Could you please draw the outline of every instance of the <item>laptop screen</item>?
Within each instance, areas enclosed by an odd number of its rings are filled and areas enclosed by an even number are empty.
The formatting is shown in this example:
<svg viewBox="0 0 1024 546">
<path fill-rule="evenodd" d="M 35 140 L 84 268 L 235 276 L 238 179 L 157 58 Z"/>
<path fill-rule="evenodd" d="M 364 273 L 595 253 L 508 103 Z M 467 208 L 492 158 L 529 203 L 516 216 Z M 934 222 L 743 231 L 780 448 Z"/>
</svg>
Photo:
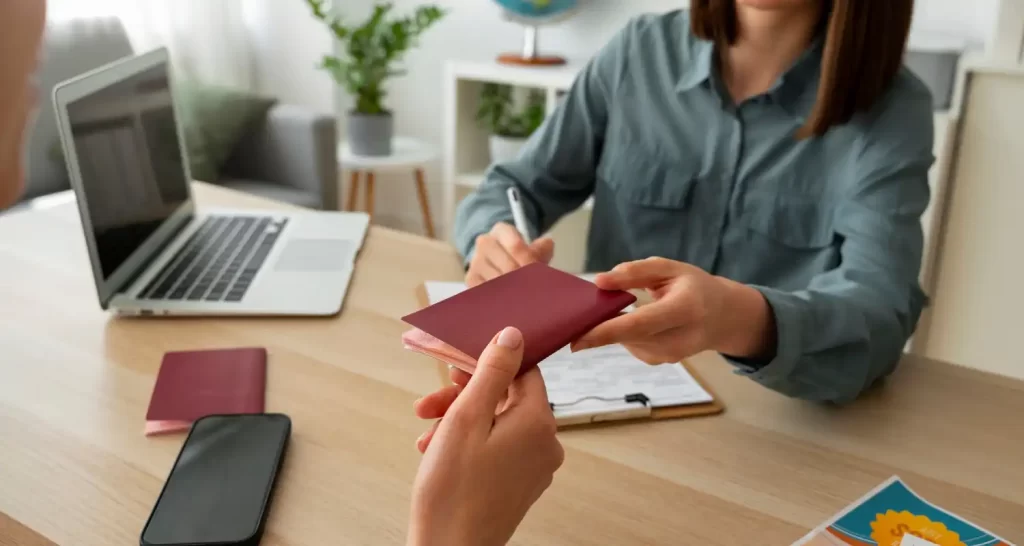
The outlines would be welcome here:
<svg viewBox="0 0 1024 546">
<path fill-rule="evenodd" d="M 119 81 L 68 104 L 68 116 L 81 175 L 81 186 L 86 198 L 102 274 L 104 281 L 171 216 L 190 197 L 177 132 L 172 98 L 166 65 L 160 65 Z"/>
</svg>

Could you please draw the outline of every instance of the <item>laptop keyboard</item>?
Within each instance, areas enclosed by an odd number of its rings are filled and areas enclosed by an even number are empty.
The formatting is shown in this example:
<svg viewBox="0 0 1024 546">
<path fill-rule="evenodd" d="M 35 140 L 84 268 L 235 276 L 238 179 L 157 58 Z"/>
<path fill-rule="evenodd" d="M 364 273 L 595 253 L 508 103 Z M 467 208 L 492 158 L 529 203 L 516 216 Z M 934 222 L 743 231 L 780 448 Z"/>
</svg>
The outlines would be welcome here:
<svg viewBox="0 0 1024 546">
<path fill-rule="evenodd" d="M 245 216 L 209 216 L 140 295 L 141 299 L 181 301 L 213 301 L 240 302 L 287 224 L 286 217 L 275 221 L 274 217 Z"/>
</svg>

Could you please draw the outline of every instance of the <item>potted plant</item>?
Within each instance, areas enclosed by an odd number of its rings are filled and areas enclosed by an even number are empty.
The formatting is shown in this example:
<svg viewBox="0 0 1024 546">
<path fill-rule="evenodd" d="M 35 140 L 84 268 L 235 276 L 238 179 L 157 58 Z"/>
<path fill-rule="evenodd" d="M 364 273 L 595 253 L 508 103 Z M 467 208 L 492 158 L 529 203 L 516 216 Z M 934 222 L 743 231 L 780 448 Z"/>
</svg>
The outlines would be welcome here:
<svg viewBox="0 0 1024 546">
<path fill-rule="evenodd" d="M 476 120 L 490 133 L 489 148 L 492 162 L 500 162 L 515 159 L 526 141 L 543 122 L 545 117 L 545 97 L 542 91 L 532 89 L 527 92 L 525 100 L 517 101 L 514 88 L 509 85 L 489 83 L 483 85 Z"/>
<path fill-rule="evenodd" d="M 358 155 L 375 156 L 390 156 L 394 125 L 392 112 L 384 106 L 387 80 L 404 73 L 395 66 L 409 49 L 416 45 L 417 38 L 445 15 L 445 11 L 437 6 L 420 6 L 412 15 L 404 17 L 391 17 L 392 4 L 384 2 L 376 3 L 371 15 L 359 25 L 347 25 L 340 17 L 330 13 L 329 0 L 306 0 L 314 16 L 328 26 L 335 38 L 342 46 L 339 55 L 325 55 L 319 67 L 329 72 L 335 81 L 355 98 L 355 105 L 348 115 L 347 136 L 352 152 Z"/>
</svg>

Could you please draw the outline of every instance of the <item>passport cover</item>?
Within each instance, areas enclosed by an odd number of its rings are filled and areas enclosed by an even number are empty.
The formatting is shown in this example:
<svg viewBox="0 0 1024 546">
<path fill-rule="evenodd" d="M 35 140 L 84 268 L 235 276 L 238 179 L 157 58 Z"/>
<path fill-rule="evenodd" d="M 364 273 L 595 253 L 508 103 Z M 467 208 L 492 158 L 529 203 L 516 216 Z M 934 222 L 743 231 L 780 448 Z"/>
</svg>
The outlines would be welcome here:
<svg viewBox="0 0 1024 546">
<path fill-rule="evenodd" d="M 150 435 L 187 430 L 195 420 L 208 415 L 219 414 L 262 413 L 264 409 L 265 395 L 267 351 L 262 348 L 242 348 L 171 352 L 164 355 L 153 391 L 146 417 L 145 435 Z"/>
<path fill-rule="evenodd" d="M 517 327 L 522 333 L 525 341 L 524 358 L 519 374 L 525 373 L 546 358 L 635 302 L 637 298 L 628 292 L 603 290 L 590 282 L 540 263 L 535 263 L 496 278 L 411 314 L 401 319 L 423 332 L 407 332 L 403 339 L 411 348 L 435 355 L 445 344 L 475 362 L 496 334 L 506 327 Z M 465 366 L 465 362 L 450 362 L 455 365 Z"/>
</svg>

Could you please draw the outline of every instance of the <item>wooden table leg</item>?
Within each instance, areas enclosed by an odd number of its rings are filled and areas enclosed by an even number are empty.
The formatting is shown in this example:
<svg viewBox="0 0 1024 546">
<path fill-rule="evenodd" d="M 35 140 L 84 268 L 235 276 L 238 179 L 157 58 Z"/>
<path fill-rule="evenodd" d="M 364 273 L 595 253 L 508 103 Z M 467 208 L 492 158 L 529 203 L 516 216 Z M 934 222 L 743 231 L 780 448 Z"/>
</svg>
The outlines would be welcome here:
<svg viewBox="0 0 1024 546">
<path fill-rule="evenodd" d="M 374 207 L 375 173 L 372 171 L 367 171 L 366 176 L 367 195 L 366 198 L 366 212 L 371 216 L 371 221 L 374 213 Z"/>
<path fill-rule="evenodd" d="M 357 207 L 358 191 L 360 180 L 360 172 L 357 170 L 352 170 L 348 198 L 345 208 L 348 211 L 355 211 Z"/>
<path fill-rule="evenodd" d="M 414 170 L 418 194 L 427 236 L 431 239 L 435 237 L 433 222 L 431 215 L 425 178 L 422 169 L 418 168 Z"/>
</svg>

